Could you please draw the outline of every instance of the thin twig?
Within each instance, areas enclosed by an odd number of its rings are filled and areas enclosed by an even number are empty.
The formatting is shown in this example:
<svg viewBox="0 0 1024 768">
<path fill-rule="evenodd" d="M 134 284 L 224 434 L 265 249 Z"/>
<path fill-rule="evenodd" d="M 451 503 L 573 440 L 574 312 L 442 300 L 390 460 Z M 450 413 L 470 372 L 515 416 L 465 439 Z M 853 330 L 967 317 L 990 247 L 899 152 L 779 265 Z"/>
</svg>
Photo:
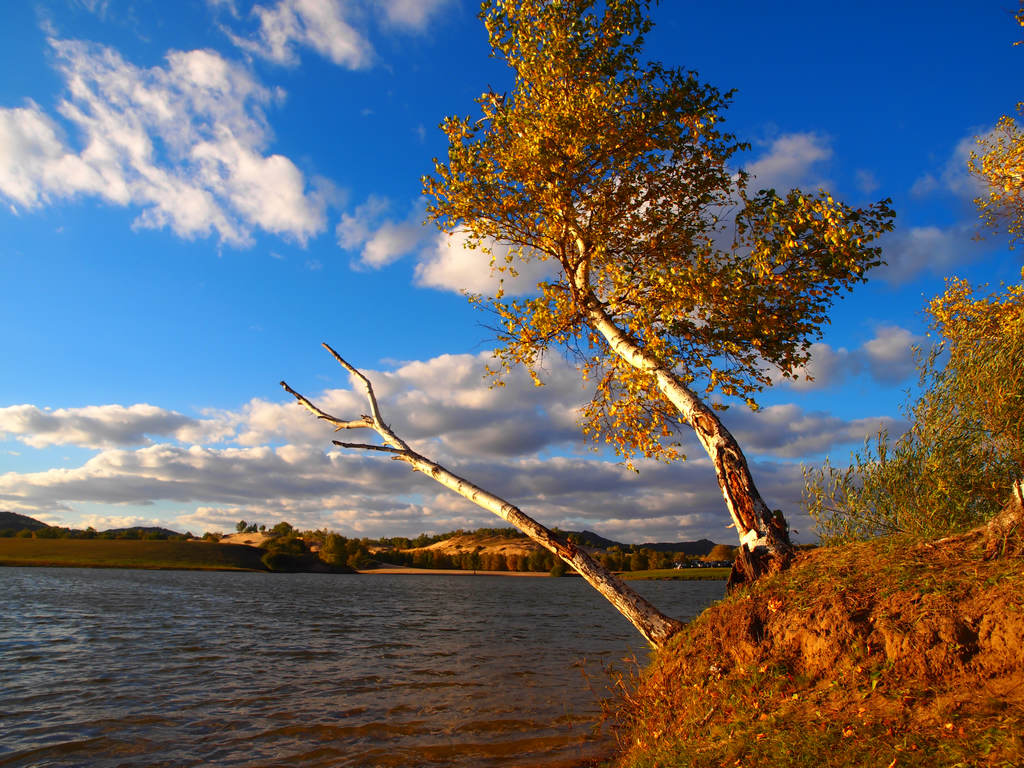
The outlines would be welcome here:
<svg viewBox="0 0 1024 768">
<path fill-rule="evenodd" d="M 407 455 L 408 451 L 387 446 L 380 446 L 371 444 L 357 443 L 351 443 L 334 440 L 333 444 L 341 447 L 348 448 L 372 450 L 401 455 Z"/>
<path fill-rule="evenodd" d="M 401 451 L 410 451 L 409 446 L 400 438 L 393 431 L 384 421 L 371 383 L 365 375 L 349 363 L 335 350 L 324 341 L 322 345 L 335 359 L 341 365 L 362 383 L 365 392 L 371 409 L 370 426 L 377 431 L 383 440 Z"/>
<path fill-rule="evenodd" d="M 286 391 L 293 395 L 300 404 L 312 413 L 319 419 L 324 420 L 336 426 L 336 431 L 344 429 L 367 428 L 373 428 L 373 424 L 369 417 L 363 415 L 360 420 L 344 421 L 323 411 L 302 395 L 291 388 L 284 380 L 279 383 Z"/>
</svg>

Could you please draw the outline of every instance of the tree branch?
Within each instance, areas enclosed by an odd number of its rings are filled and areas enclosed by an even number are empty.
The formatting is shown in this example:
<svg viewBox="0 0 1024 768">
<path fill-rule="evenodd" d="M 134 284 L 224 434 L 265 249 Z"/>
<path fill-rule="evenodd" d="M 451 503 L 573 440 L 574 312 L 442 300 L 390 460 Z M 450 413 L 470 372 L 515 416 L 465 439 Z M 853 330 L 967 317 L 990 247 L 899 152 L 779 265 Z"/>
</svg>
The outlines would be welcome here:
<svg viewBox="0 0 1024 768">
<path fill-rule="evenodd" d="M 372 450 L 400 455 L 406 455 L 408 452 L 404 450 L 393 448 L 389 446 L 380 446 L 371 444 L 359 443 L 351 443 L 334 440 L 331 442 L 335 445 L 346 448 L 357 449 Z"/>
<path fill-rule="evenodd" d="M 322 344 L 362 386 L 371 406 L 371 415 L 358 420 L 343 420 L 326 413 L 282 381 L 281 386 L 317 418 L 335 425 L 339 429 L 367 428 L 375 430 L 388 445 L 382 446 L 364 443 L 331 442 L 341 447 L 389 453 L 448 488 L 513 525 L 543 547 L 569 564 L 624 615 L 653 646 L 661 647 L 684 625 L 666 616 L 571 542 L 564 542 L 545 527 L 508 502 L 450 471 L 413 450 L 385 424 L 370 382 L 364 375 L 352 366 L 327 344 Z"/>
</svg>

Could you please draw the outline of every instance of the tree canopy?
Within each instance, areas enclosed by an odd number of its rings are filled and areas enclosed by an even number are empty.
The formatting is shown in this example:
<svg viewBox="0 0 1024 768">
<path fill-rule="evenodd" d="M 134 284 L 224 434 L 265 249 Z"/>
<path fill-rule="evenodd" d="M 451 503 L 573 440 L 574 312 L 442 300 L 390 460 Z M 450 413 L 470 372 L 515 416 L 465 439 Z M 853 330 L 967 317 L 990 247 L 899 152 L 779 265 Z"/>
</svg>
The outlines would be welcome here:
<svg viewBox="0 0 1024 768">
<path fill-rule="evenodd" d="M 477 100 L 480 117 L 449 117 L 441 124 L 450 142 L 447 161 L 435 161 L 435 175 L 424 178 L 429 214 L 444 231 L 462 233 L 469 245 L 492 253 L 492 267 L 512 275 L 523 262 L 548 261 L 551 275 L 528 298 L 479 297 L 499 318 L 496 374 L 522 363 L 537 381 L 544 354 L 550 350 L 575 355 L 595 394 L 580 416 L 585 434 L 611 444 L 628 462 L 637 454 L 668 460 L 680 457 L 679 426 L 688 423 L 713 463 L 723 496 L 741 541 L 733 585 L 787 565 L 793 552 L 784 519 L 761 499 L 739 445 L 713 410 L 725 406 L 720 398 L 741 398 L 756 409 L 755 395 L 777 377 L 791 376 L 809 357 L 810 343 L 819 336 L 832 301 L 882 261 L 875 239 L 892 226 L 888 201 L 854 209 L 823 192 L 748 190 L 749 176 L 733 166 L 739 152 L 749 147 L 721 128 L 731 95 L 701 82 L 696 73 L 642 60 L 644 37 L 652 28 L 647 0 L 484 0 L 481 12 L 493 51 L 512 71 L 515 86 L 508 95 L 488 90 Z M 508 255 L 495 259 L 497 245 Z"/>
<path fill-rule="evenodd" d="M 436 176 L 424 179 L 432 216 L 444 230 L 467 232 L 471 244 L 486 250 L 502 243 L 511 254 L 493 265 L 500 271 L 513 272 L 520 261 L 550 261 L 553 277 L 538 284 L 537 295 L 520 300 L 499 296 L 486 303 L 499 315 L 499 371 L 523 363 L 537 376 L 543 353 L 552 348 L 577 354 L 585 377 L 595 381 L 595 393 L 582 418 L 584 430 L 629 458 L 636 453 L 668 459 L 678 456 L 679 409 L 666 396 L 651 370 L 665 366 L 685 384 L 702 387 L 704 397 L 740 397 L 755 407 L 753 396 L 779 375 L 788 376 L 808 359 L 809 343 L 819 335 L 831 302 L 881 261 L 875 238 L 890 227 L 892 214 L 885 201 L 863 209 L 850 208 L 824 192 L 748 192 L 748 177 L 731 164 L 746 145 L 721 128 L 731 95 L 699 81 L 697 73 L 641 60 L 644 36 L 651 28 L 647 1 L 488 0 L 481 11 L 495 55 L 513 70 L 515 86 L 508 96 L 487 91 L 478 100 L 481 117 L 450 117 L 442 124 L 450 142 L 448 159 L 435 162 Z M 643 366 L 623 357 L 600 325 L 607 319 L 646 358 Z"/>
</svg>

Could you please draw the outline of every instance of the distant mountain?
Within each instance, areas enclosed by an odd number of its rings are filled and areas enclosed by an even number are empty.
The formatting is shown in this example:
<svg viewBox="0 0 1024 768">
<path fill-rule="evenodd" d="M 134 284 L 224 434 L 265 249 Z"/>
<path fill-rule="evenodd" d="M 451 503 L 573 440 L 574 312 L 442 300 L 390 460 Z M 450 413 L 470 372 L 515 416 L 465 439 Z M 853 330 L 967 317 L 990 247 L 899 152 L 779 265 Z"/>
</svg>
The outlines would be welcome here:
<svg viewBox="0 0 1024 768">
<path fill-rule="evenodd" d="M 138 533 L 139 535 L 148 534 L 156 534 L 164 536 L 180 536 L 184 534 L 167 528 L 151 526 L 134 526 L 121 528 L 109 529 L 103 532 L 116 534 L 125 533 Z"/>
<path fill-rule="evenodd" d="M 18 531 L 27 529 L 30 530 L 36 530 L 50 527 L 45 523 L 27 516 L 7 511 L 0 511 L 0 530 L 11 530 Z"/>
<path fill-rule="evenodd" d="M 717 546 L 715 542 L 707 539 L 701 539 L 696 541 L 669 543 L 657 542 L 659 543 L 645 543 L 638 546 L 655 551 L 668 552 L 682 552 L 688 555 L 695 556 L 704 556 L 710 553 L 713 547 Z"/>
<path fill-rule="evenodd" d="M 491 551 L 527 554 L 540 546 L 520 534 L 511 536 L 484 528 L 480 532 L 458 533 L 442 539 L 424 548 L 449 554 L 458 554 L 475 550 L 485 553 Z M 680 552 L 690 556 L 703 557 L 709 554 L 715 546 L 721 546 L 707 539 L 701 539 L 696 541 L 669 543 L 661 542 L 636 545 L 637 547 L 662 552 Z M 624 551 L 629 551 L 634 546 L 606 538 L 592 531 L 557 531 L 564 538 L 571 537 L 578 544 L 591 550 L 603 551 L 615 546 Z"/>
<path fill-rule="evenodd" d="M 608 539 L 591 531 L 584 530 L 580 532 L 567 532 L 575 536 L 577 542 L 586 547 L 598 549 L 607 549 L 614 546 L 624 547 L 621 543 Z"/>
<path fill-rule="evenodd" d="M 663 542 L 638 544 L 638 548 L 664 552 L 681 552 L 691 556 L 704 556 L 711 552 L 716 543 L 707 539 L 701 539 L 696 541 L 678 542 L 673 543 Z M 580 532 L 565 532 L 575 536 L 577 542 L 587 547 L 604 550 L 614 546 L 627 550 L 634 546 L 608 539 L 591 531 L 584 530 Z"/>
</svg>

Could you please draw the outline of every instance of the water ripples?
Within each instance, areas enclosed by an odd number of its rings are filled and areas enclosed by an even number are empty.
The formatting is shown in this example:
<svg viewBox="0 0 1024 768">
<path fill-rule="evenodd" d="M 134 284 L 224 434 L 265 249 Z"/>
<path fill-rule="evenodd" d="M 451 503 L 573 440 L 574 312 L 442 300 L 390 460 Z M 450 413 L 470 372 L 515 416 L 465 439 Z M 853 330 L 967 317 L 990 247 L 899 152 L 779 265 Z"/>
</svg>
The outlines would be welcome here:
<svg viewBox="0 0 1024 768">
<path fill-rule="evenodd" d="M 643 661 L 646 651 L 636 631 L 581 580 L 450 576 L 353 576 L 8 568 L 0 569 L 0 589 L 5 596 L 0 645 L 0 768 L 88 767 L 111 768 L 305 766 L 312 768 L 419 766 L 563 766 L 604 748 L 606 737 L 595 730 L 602 696 L 608 695 L 605 668 L 635 654 Z M 659 582 L 639 586 L 659 607 L 677 618 L 688 619 L 725 592 L 721 582 Z"/>
</svg>

